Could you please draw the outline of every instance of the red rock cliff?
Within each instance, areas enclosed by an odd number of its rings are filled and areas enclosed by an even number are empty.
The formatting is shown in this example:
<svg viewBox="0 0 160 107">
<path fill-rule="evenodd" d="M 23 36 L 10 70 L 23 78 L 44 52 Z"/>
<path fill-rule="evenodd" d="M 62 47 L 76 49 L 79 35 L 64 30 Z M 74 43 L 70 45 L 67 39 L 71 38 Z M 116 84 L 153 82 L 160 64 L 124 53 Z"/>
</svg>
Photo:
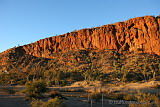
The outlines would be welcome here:
<svg viewBox="0 0 160 107">
<path fill-rule="evenodd" d="M 124 22 L 119 22 L 114 24 L 106 25 L 99 27 L 87 29 L 84 29 L 62 35 L 52 37 L 40 40 L 34 43 L 22 46 L 26 53 L 34 56 L 41 57 L 52 58 L 51 54 L 56 52 L 60 52 L 60 51 L 64 52 L 68 50 L 82 49 L 84 48 L 105 49 L 115 49 L 119 51 L 127 50 L 130 51 L 135 51 L 140 50 L 147 53 L 152 53 L 160 55 L 160 18 L 156 18 L 152 16 L 147 16 L 143 17 L 140 17 L 134 18 Z"/>
</svg>

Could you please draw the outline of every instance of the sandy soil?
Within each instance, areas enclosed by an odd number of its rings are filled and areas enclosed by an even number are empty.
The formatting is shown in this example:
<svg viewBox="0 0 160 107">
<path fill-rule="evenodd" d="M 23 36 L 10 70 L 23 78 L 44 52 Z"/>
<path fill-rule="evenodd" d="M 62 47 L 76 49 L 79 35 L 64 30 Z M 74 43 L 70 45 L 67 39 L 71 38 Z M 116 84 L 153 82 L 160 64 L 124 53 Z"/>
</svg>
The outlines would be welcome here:
<svg viewBox="0 0 160 107">
<path fill-rule="evenodd" d="M 126 92 L 140 90 L 144 92 L 151 93 L 160 93 L 160 89 L 154 88 L 155 87 L 158 85 L 160 85 L 160 81 L 149 81 L 151 82 L 139 83 L 130 83 L 117 86 L 115 85 L 108 86 L 102 87 L 103 86 L 98 87 L 90 86 L 84 87 L 86 88 L 76 86 L 60 87 L 48 87 L 52 90 L 71 90 L 69 91 L 76 90 L 89 90 L 93 92 L 97 91 L 101 92 L 102 91 L 110 93 L 113 92 Z M 1 94 L 0 97 L 0 107 L 30 107 L 30 102 L 24 100 L 22 95 L 5 95 Z M 68 101 L 67 99 L 65 102 L 68 106 L 69 107 L 91 107 L 91 102 L 88 103 L 86 98 L 80 98 L 72 97 L 68 97 Z M 105 99 L 104 103 L 104 107 L 120 107 L 120 105 L 110 104 L 109 101 L 111 100 L 107 100 Z M 94 102 L 92 99 L 92 107 L 102 107 L 102 103 L 100 102 Z M 125 107 L 127 105 L 121 105 L 121 107 Z M 23 87 L 19 87 L 15 86 L 18 88 L 25 88 Z M 11 88 L 15 87 L 10 86 Z M 0 89 L 2 87 L 1 85 Z"/>
<path fill-rule="evenodd" d="M 68 107 L 102 107 L 102 102 L 101 101 L 99 102 L 95 102 L 94 100 L 87 102 L 87 99 L 85 98 L 81 98 L 69 97 L 67 98 L 69 99 L 64 102 L 66 103 Z M 110 100 L 104 100 L 103 103 L 103 107 L 126 107 L 126 105 L 122 105 L 114 104 L 110 103 Z"/>
<path fill-rule="evenodd" d="M 139 90 L 147 93 L 160 93 L 160 89 L 156 88 L 155 88 L 158 84 L 160 87 L 160 81 L 149 81 L 151 82 L 137 83 L 131 83 L 120 85 L 109 85 L 101 87 L 92 87 L 88 89 L 90 93 L 91 92 L 96 92 L 94 91 L 99 92 L 105 92 L 109 93 L 116 92 L 127 92 Z"/>
<path fill-rule="evenodd" d="M 0 107 L 30 107 L 30 101 L 27 101 L 20 97 L 20 98 L 13 96 L 0 96 Z M 87 102 L 87 99 L 85 98 L 67 97 L 68 99 L 69 100 L 65 100 L 65 105 L 66 103 L 67 107 L 91 107 L 92 104 L 92 107 L 102 107 L 102 103 L 100 102 L 95 102 L 93 99 L 92 102 Z M 111 104 L 110 105 L 109 100 L 105 100 L 103 103 L 103 107 L 125 107 L 125 105 L 119 105 Z"/>
</svg>

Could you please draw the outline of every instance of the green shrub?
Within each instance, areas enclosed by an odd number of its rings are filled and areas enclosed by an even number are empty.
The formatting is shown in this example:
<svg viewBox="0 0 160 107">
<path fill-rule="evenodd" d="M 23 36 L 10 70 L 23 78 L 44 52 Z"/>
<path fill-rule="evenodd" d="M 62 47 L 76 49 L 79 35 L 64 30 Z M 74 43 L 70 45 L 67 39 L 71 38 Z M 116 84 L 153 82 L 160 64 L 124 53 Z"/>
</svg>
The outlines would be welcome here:
<svg viewBox="0 0 160 107">
<path fill-rule="evenodd" d="M 66 106 L 63 100 L 62 100 L 57 97 L 53 98 L 55 99 L 49 99 L 49 100 L 45 102 L 41 100 L 34 100 L 31 102 L 31 106 L 34 107 L 66 107 Z"/>
<path fill-rule="evenodd" d="M 47 86 L 49 86 L 50 87 L 54 85 L 55 81 L 48 81 L 46 82 Z"/>
<path fill-rule="evenodd" d="M 31 103 L 31 107 L 44 107 L 43 104 L 45 103 L 41 100 L 33 100 Z"/>
<path fill-rule="evenodd" d="M 27 98 L 31 99 L 34 98 L 40 98 L 44 96 L 42 94 L 48 91 L 48 88 L 47 88 L 45 83 L 42 81 L 36 81 L 34 82 L 30 82 L 26 83 L 26 87 L 25 92 L 27 96 Z"/>
</svg>

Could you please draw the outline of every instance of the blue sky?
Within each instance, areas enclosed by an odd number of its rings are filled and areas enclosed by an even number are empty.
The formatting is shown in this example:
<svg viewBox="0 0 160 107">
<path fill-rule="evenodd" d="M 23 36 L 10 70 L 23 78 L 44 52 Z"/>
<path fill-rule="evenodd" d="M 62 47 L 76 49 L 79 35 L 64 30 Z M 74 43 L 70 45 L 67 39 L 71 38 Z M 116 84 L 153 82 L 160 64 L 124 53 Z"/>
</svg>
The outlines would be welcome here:
<svg viewBox="0 0 160 107">
<path fill-rule="evenodd" d="M 111 24 L 120 21 L 124 21 L 136 17 L 148 15 L 156 15 L 154 16 L 160 15 L 160 0 L 0 0 L 0 52 L 15 46 L 27 44 L 34 42 L 40 39 L 66 33 L 75 30 L 86 28 L 94 27 L 107 24 Z"/>
</svg>

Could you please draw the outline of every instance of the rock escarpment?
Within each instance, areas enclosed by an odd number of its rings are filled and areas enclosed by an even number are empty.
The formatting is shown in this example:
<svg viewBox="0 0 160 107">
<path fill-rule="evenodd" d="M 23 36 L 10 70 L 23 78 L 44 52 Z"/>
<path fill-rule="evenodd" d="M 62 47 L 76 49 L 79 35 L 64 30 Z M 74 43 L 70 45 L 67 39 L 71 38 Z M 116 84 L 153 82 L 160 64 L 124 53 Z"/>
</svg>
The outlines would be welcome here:
<svg viewBox="0 0 160 107">
<path fill-rule="evenodd" d="M 61 35 L 43 39 L 31 44 L 26 45 L 12 48 L 0 53 L 0 72 L 4 71 L 23 72 L 29 72 L 37 68 L 37 67 L 41 67 L 46 70 L 52 68 L 52 63 L 57 63 L 67 70 L 73 69 L 79 64 L 83 66 L 86 62 L 87 58 L 95 59 L 95 65 L 100 64 L 103 70 L 109 72 L 112 66 L 107 64 L 113 64 L 113 59 L 114 55 L 118 55 L 120 53 L 125 51 L 139 53 L 147 53 L 155 58 L 159 59 L 160 51 L 160 17 L 147 16 L 143 17 L 139 17 L 128 20 L 124 22 L 120 22 L 113 24 L 87 29 L 83 29 Z M 135 54 L 131 54 L 132 57 Z M 129 52 L 125 55 L 130 54 Z M 129 61 L 132 59 L 128 59 Z"/>
<path fill-rule="evenodd" d="M 141 51 L 145 53 L 148 53 L 160 55 L 160 18 L 158 17 L 149 16 L 145 16 L 143 17 L 139 17 L 128 20 L 124 22 L 119 22 L 114 24 L 106 25 L 99 27 L 92 28 L 88 29 L 84 29 L 68 33 L 61 35 L 43 39 L 31 44 L 25 45 L 21 47 L 22 52 L 26 54 L 32 55 L 38 57 L 52 58 L 52 54 L 58 52 L 65 52 L 69 50 L 74 50 L 87 48 L 91 48 L 100 50 L 107 49 L 112 49 L 122 52 L 120 51 L 125 51 L 134 52 Z"/>
<path fill-rule="evenodd" d="M 62 35 L 43 39 L 31 44 L 23 46 L 24 51 L 25 50 L 26 54 L 28 54 L 39 57 L 51 57 L 52 53 L 59 52 L 64 52 L 70 50 L 81 49 L 86 48 L 101 49 L 99 50 L 108 49 L 114 49 L 120 51 L 136 51 L 141 50 L 146 53 L 151 53 L 160 55 L 160 47 L 159 49 L 160 43 L 160 18 L 156 18 L 151 16 L 144 16 L 146 17 L 142 17 L 134 18 L 124 22 L 119 22 L 114 24 L 101 26 L 101 27 L 92 28 L 88 29 L 84 29 L 76 31 Z"/>
</svg>

